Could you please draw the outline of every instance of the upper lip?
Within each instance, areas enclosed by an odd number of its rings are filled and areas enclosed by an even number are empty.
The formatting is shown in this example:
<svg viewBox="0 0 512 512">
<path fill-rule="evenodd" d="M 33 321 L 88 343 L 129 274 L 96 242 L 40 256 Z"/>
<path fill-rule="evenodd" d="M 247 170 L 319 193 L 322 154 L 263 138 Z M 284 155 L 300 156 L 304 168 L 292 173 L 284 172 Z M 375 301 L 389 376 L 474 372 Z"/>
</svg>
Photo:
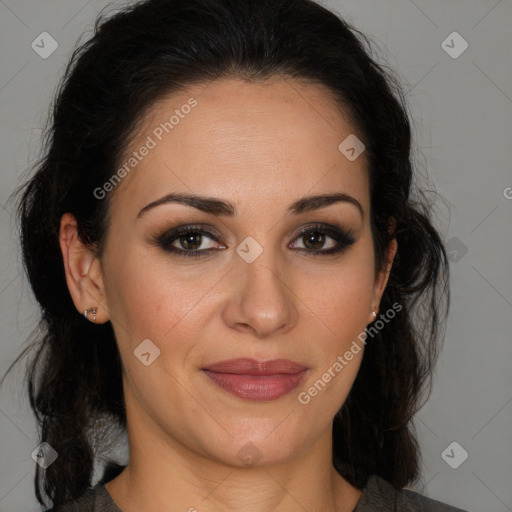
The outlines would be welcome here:
<svg viewBox="0 0 512 512">
<path fill-rule="evenodd" d="M 287 374 L 295 374 L 307 369 L 307 367 L 294 361 L 283 359 L 276 359 L 264 361 L 258 361 L 254 359 L 246 358 L 237 358 L 239 359 L 223 360 L 209 365 L 203 369 L 219 373 L 225 373 L 249 375 L 264 375 Z"/>
</svg>

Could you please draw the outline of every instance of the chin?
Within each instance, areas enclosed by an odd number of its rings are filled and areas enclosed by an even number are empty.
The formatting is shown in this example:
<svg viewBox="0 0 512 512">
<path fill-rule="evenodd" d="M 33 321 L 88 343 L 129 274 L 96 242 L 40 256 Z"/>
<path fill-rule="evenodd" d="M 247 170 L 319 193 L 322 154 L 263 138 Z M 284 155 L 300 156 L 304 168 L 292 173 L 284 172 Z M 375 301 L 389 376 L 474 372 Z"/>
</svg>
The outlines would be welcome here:
<svg viewBox="0 0 512 512">
<path fill-rule="evenodd" d="M 215 460 L 224 460 L 227 464 L 239 467 L 253 467 L 277 464 L 293 458 L 296 453 L 301 450 L 305 441 L 300 434 L 284 427 L 283 422 L 284 415 L 280 418 L 260 418 L 260 420 L 245 420 L 224 426 L 228 432 L 224 432 L 221 440 L 218 436 L 208 438 L 208 444 L 207 449 Z M 215 445 L 210 443 L 215 439 Z"/>
</svg>

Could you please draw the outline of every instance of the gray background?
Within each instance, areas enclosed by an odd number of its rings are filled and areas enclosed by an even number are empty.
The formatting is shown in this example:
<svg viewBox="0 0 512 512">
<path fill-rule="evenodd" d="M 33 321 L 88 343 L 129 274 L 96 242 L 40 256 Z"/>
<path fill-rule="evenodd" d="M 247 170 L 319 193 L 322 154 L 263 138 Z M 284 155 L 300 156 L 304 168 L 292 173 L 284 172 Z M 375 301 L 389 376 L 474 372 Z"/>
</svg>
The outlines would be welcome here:
<svg viewBox="0 0 512 512">
<path fill-rule="evenodd" d="M 435 375 L 435 384 L 429 401 L 417 416 L 416 423 L 423 451 L 422 480 L 415 490 L 470 511 L 500 512 L 512 510 L 512 280 L 511 266 L 512 160 L 512 2 L 505 0 L 363 0 L 324 2 L 378 43 L 383 60 L 396 69 L 407 93 L 416 139 L 416 153 L 420 166 L 426 166 L 429 178 L 445 201 L 436 202 L 437 223 L 450 250 L 453 298 L 444 347 Z M 0 106 L 1 110 L 0 231 L 0 328 L 1 338 L 0 371 L 2 375 L 26 343 L 27 337 L 36 326 L 39 313 L 20 263 L 14 220 L 14 204 L 8 199 L 26 169 L 35 161 L 49 103 L 76 41 L 85 30 L 89 35 L 97 13 L 108 4 L 103 0 L 0 0 Z M 41 510 L 34 496 L 33 479 L 35 464 L 30 455 L 38 444 L 37 432 L 22 385 L 24 361 L 9 376 L 0 390 L 0 512 Z M 45 30 L 59 43 L 55 52 L 46 59 L 41 58 L 30 45 Z M 440 44 L 456 30 L 470 46 L 457 58 L 452 58 Z M 460 462 L 463 448 L 469 456 L 456 470 L 445 461 Z M 461 48 L 461 41 L 451 38 L 447 42 L 454 52 Z M 455 448 L 444 451 L 454 441 Z"/>
</svg>

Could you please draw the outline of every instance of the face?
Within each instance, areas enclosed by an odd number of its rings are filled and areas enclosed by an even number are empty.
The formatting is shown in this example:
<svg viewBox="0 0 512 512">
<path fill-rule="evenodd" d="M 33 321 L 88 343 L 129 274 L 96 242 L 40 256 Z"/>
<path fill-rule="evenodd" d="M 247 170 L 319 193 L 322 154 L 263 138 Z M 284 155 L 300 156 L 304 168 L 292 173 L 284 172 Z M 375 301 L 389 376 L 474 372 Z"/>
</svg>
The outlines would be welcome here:
<svg viewBox="0 0 512 512">
<path fill-rule="evenodd" d="M 143 445 L 149 438 L 202 457 L 241 466 L 249 461 L 267 463 L 289 460 L 331 436 L 332 419 L 348 395 L 360 365 L 365 346 L 360 341 L 358 353 L 351 346 L 372 319 L 386 283 L 386 273 L 375 274 L 373 245 L 370 227 L 369 185 L 364 151 L 356 160 L 348 159 L 337 147 L 356 130 L 322 86 L 275 78 L 263 84 L 229 79 L 191 87 L 152 106 L 121 162 L 129 171 L 109 195 L 111 218 L 102 258 L 81 270 L 88 296 L 81 295 L 67 277 L 78 310 L 97 304 L 97 321 L 112 321 L 124 368 L 124 388 L 130 432 Z M 173 201 L 170 194 L 197 196 L 215 201 Z M 339 195 L 335 201 L 306 201 L 316 195 Z M 257 363 L 276 359 L 289 361 L 266 366 Z M 254 360 L 219 365 L 214 364 L 241 358 Z"/>
</svg>

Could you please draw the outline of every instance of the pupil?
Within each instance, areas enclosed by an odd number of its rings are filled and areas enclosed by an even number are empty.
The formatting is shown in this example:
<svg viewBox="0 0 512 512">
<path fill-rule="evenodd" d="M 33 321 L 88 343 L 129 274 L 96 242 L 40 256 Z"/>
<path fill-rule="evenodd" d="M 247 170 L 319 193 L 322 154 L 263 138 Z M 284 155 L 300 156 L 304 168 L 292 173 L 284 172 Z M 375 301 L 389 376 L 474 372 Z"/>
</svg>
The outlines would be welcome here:
<svg viewBox="0 0 512 512">
<path fill-rule="evenodd" d="M 180 242 L 184 248 L 194 250 L 198 248 L 201 244 L 201 240 L 200 239 L 202 235 L 198 234 L 185 234 L 187 235 L 182 235 L 180 238 Z"/>
<path fill-rule="evenodd" d="M 317 231 L 312 231 L 307 235 L 305 235 L 305 243 L 304 245 L 308 248 L 316 249 L 320 249 L 323 246 L 325 237 L 324 236 L 321 232 Z M 315 239 L 317 240 L 315 244 Z"/>
</svg>

